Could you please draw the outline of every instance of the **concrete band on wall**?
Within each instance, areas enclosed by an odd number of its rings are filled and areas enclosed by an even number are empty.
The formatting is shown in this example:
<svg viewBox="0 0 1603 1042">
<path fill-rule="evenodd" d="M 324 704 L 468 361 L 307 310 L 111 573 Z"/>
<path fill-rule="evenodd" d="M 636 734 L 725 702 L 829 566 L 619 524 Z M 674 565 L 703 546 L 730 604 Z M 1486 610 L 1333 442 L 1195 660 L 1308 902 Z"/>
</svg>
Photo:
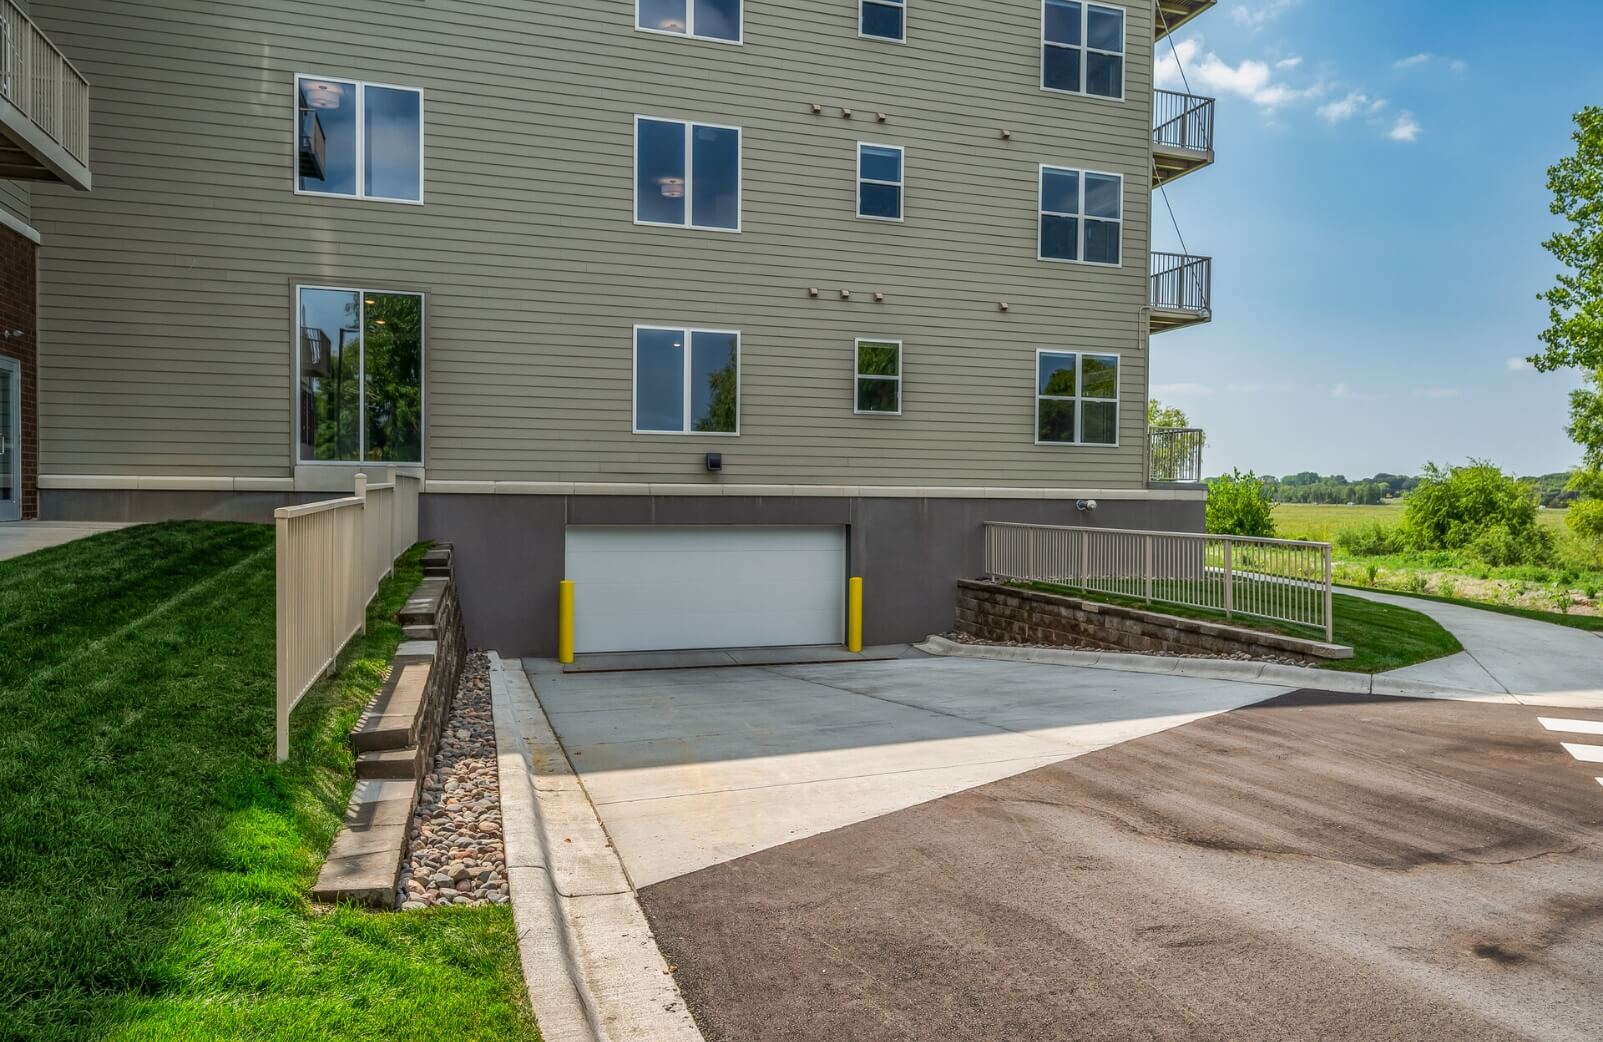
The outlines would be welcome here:
<svg viewBox="0 0 1603 1042">
<path fill-rule="evenodd" d="M 426 493 L 421 499 L 421 537 L 454 544 L 454 568 L 471 647 L 493 648 L 508 656 L 550 657 L 556 653 L 557 590 L 564 573 L 565 529 L 571 525 L 817 525 L 847 527 L 849 572 L 864 579 L 864 640 L 869 645 L 917 641 L 953 629 L 957 580 L 977 577 L 983 573 L 983 524 L 987 521 L 1201 532 L 1205 506 L 1200 499 L 1152 499 L 1135 489 L 1127 499 L 1101 499 L 1095 512 L 1079 512 L 1073 500 L 765 496 L 491 495 Z M 327 497 L 308 493 L 240 493 L 140 490 L 44 490 L 45 516 L 57 519 L 148 521 L 179 517 L 265 522 L 275 506 Z"/>
</svg>

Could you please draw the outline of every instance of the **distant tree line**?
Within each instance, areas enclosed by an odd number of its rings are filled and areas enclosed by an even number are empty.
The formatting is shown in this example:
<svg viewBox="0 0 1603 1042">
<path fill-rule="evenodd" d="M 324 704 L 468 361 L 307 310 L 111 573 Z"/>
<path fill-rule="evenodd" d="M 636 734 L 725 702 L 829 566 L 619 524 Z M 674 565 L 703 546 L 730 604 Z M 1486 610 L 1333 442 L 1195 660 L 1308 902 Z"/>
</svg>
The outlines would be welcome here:
<svg viewBox="0 0 1603 1042">
<path fill-rule="evenodd" d="M 1404 498 L 1420 486 L 1425 479 L 1421 476 L 1379 473 L 1367 478 L 1351 480 L 1345 475 L 1323 475 L 1309 471 L 1277 477 L 1266 475 L 1261 477 L 1269 498 L 1274 503 L 1301 504 L 1346 504 L 1373 505 Z M 1568 472 L 1517 479 L 1535 489 L 1540 505 L 1549 508 L 1566 508 L 1581 496 Z"/>
</svg>

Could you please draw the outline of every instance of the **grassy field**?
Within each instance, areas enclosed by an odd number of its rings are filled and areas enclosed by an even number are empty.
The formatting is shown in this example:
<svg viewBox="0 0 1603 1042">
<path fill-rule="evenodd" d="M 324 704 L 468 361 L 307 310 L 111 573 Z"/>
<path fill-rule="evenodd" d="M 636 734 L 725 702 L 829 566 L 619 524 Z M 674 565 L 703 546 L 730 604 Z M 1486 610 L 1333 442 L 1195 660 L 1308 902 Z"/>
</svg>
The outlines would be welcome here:
<svg viewBox="0 0 1603 1042">
<path fill-rule="evenodd" d="M 1278 536 L 1284 538 L 1331 542 L 1341 530 L 1378 522 L 1389 527 L 1401 523 L 1403 512 L 1401 503 L 1379 505 L 1359 505 L 1277 504 L 1273 511 Z M 1564 510 L 1543 510 L 1538 513 L 1538 520 L 1561 537 L 1567 537 Z"/>
<path fill-rule="evenodd" d="M 1335 642 L 1354 648 L 1353 659 L 1335 661 L 1318 667 L 1335 671 L 1373 673 L 1397 669 L 1462 651 L 1461 643 L 1434 620 L 1418 612 L 1339 593 L 1332 598 Z M 1324 630 L 1240 616 L 1227 620 L 1222 612 L 1163 603 L 1148 604 L 1138 599 L 1083 591 L 1077 588 L 1039 582 L 1022 584 L 1029 588 L 1123 606 L 1147 609 L 1184 618 L 1226 623 L 1278 634 L 1324 641 Z"/>
<path fill-rule="evenodd" d="M 294 716 L 293 756 L 286 765 L 273 764 L 274 564 L 272 528 L 237 524 L 176 523 L 128 528 L 0 564 L 0 793 L 0 1039 L 51 1042 L 88 1039 L 132 1042 L 538 1039 L 519 970 L 514 923 L 507 907 L 391 914 L 315 909 L 306 898 L 353 785 L 347 732 L 378 683 L 402 634 L 393 616 L 420 578 L 417 549 L 403 559 L 374 602 L 366 635 L 351 642 L 334 677 L 312 690 Z"/>
</svg>

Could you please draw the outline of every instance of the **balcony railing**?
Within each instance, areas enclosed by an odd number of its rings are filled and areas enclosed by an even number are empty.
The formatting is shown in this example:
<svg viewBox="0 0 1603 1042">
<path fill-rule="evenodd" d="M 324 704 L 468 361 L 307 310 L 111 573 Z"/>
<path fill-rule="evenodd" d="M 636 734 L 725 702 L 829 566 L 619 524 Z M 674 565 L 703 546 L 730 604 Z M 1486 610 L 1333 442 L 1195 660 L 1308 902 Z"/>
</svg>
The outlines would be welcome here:
<svg viewBox="0 0 1603 1042">
<path fill-rule="evenodd" d="M 1149 432 L 1149 480 L 1156 483 L 1182 483 L 1195 484 L 1202 482 L 1202 456 L 1205 443 L 1205 431 L 1193 428 L 1152 428 Z"/>
<path fill-rule="evenodd" d="M 1152 328 L 1154 332 L 1211 320 L 1211 258 L 1152 252 L 1151 257 L 1151 306 L 1153 311 Z"/>
<path fill-rule="evenodd" d="M 13 0 L 0 0 L 0 98 L 15 108 L 45 140 L 46 145 L 60 149 L 70 163 L 87 171 L 89 151 L 89 103 L 90 87 L 88 81 Z M 30 153 L 38 150 L 34 141 L 18 143 Z M 43 157 L 43 165 L 51 169 L 60 164 Z M 24 137 L 35 137 L 22 127 Z"/>
<path fill-rule="evenodd" d="M 1156 89 L 1154 93 L 1154 144 L 1165 149 L 1181 149 L 1200 152 L 1212 152 L 1213 138 L 1215 99 Z"/>
</svg>

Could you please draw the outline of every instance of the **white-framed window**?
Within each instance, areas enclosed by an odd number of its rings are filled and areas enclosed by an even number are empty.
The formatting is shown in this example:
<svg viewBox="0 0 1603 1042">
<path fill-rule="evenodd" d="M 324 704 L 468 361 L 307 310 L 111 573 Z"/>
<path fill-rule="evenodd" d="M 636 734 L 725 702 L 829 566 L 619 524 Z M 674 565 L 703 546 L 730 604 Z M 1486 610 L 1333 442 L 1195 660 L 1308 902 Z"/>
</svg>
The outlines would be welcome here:
<svg viewBox="0 0 1603 1042">
<path fill-rule="evenodd" d="M 635 130 L 636 173 L 635 222 L 643 224 L 738 232 L 741 226 L 741 195 L 742 163 L 741 128 L 676 120 L 637 116 Z"/>
<path fill-rule="evenodd" d="M 739 426 L 740 336 L 739 331 L 640 325 L 634 326 L 633 392 L 634 434 L 738 435 Z"/>
<path fill-rule="evenodd" d="M 858 143 L 858 216 L 869 219 L 899 221 L 903 219 L 904 170 L 905 150 L 899 146 Z"/>
<path fill-rule="evenodd" d="M 298 461 L 304 463 L 423 463 L 424 399 L 425 298 L 421 293 L 309 285 L 294 286 Z"/>
<path fill-rule="evenodd" d="M 295 192 L 300 193 L 368 200 L 420 204 L 424 201 L 424 102 L 422 89 L 303 74 L 295 76 Z"/>
<path fill-rule="evenodd" d="M 636 29 L 648 32 L 686 36 L 719 42 L 740 44 L 743 39 L 743 0 L 636 0 Z"/>
<path fill-rule="evenodd" d="M 1040 445 L 1073 445 L 1118 446 L 1119 382 L 1119 355 L 1066 352 L 1040 348 L 1037 352 L 1036 417 L 1036 443 Z"/>
<path fill-rule="evenodd" d="M 1121 100 L 1124 96 L 1125 52 L 1125 10 L 1119 7 L 1074 0 L 1043 0 L 1041 85 L 1043 89 Z"/>
<path fill-rule="evenodd" d="M 878 338 L 858 338 L 855 342 L 854 413 L 861 415 L 886 416 L 900 416 L 902 412 L 902 341 Z"/>
<path fill-rule="evenodd" d="M 1115 266 L 1121 264 L 1123 179 L 1121 175 L 1043 165 L 1040 169 L 1038 259 Z"/>
<path fill-rule="evenodd" d="M 907 0 L 860 0 L 860 36 L 870 38 L 898 42 L 906 42 L 906 22 Z"/>
</svg>

